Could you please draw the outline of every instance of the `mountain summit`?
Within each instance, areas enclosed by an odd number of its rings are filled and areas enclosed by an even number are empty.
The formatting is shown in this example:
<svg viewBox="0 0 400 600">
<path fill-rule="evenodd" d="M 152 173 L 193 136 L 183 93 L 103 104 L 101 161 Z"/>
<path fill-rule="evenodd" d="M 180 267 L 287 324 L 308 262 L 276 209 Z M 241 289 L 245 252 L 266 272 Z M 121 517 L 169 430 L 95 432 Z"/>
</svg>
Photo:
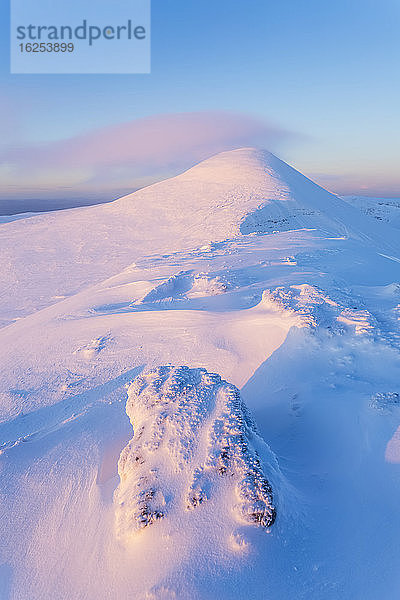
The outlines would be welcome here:
<svg viewBox="0 0 400 600">
<path fill-rule="evenodd" d="M 3 315 L 3 324 L 32 310 L 45 307 L 85 286 L 99 282 L 121 270 L 142 256 L 152 253 L 162 254 L 201 246 L 210 242 L 217 242 L 243 234 L 280 232 L 304 228 L 317 229 L 332 236 L 377 237 L 375 224 L 350 205 L 311 181 L 269 152 L 250 148 L 245 148 L 222 153 L 200 163 L 179 176 L 163 181 L 107 204 L 55 212 L 7 223 L 0 228 L 1 288 L 10 292 L 0 299 L 0 311 Z M 395 239 L 389 227 L 384 236 L 386 240 Z M 26 253 L 25 239 L 30 239 L 29 258 Z"/>
</svg>

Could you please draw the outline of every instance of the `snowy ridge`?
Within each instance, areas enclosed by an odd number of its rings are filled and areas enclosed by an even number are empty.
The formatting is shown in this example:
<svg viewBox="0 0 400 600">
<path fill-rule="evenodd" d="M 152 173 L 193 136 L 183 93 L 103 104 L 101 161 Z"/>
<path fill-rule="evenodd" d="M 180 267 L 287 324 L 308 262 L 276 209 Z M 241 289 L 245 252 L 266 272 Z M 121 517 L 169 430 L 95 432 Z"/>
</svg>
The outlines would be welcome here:
<svg viewBox="0 0 400 600">
<path fill-rule="evenodd" d="M 393 225 L 370 217 L 310 181 L 268 152 L 245 148 L 213 157 L 183 174 L 105 205 L 64 211 L 0 224 L 0 366 L 0 600 L 132 600 L 174 598 L 181 600 L 279 600 L 398 599 L 400 572 L 398 499 L 400 495 L 400 239 Z M 246 405 L 257 423 L 258 436 Z"/>
<path fill-rule="evenodd" d="M 119 537 L 125 538 L 168 515 L 174 505 L 180 505 L 182 510 L 192 510 L 222 490 L 238 521 L 267 528 L 274 523 L 276 515 L 272 490 L 263 470 L 258 454 L 252 443 L 257 431 L 236 387 L 223 381 L 220 376 L 202 369 L 166 366 L 157 368 L 137 377 L 128 390 L 127 413 L 135 430 L 135 435 L 122 452 L 118 464 L 120 484 L 115 494 L 117 533 Z"/>
</svg>

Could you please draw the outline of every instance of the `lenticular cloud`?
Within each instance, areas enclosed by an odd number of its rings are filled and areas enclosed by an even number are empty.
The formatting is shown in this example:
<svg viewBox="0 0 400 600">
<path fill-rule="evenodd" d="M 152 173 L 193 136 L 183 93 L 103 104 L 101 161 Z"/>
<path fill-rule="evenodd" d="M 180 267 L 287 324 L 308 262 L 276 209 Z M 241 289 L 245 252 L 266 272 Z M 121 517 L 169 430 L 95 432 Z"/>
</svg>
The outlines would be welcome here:
<svg viewBox="0 0 400 600">
<path fill-rule="evenodd" d="M 20 181 L 20 185 L 43 191 L 51 182 L 52 189 L 62 187 L 65 181 L 73 182 L 69 192 L 94 192 L 99 189 L 112 190 L 115 194 L 126 185 L 130 190 L 179 172 L 217 152 L 249 145 L 267 145 L 272 148 L 289 137 L 289 133 L 277 127 L 254 118 L 247 116 L 223 112 L 199 112 L 162 115 L 139 119 L 102 128 L 72 138 L 35 146 L 10 149 L 6 151 L 8 169 L 10 173 L 9 184 L 16 194 L 15 181 Z M 0 153 L 0 168 L 6 159 Z"/>
</svg>

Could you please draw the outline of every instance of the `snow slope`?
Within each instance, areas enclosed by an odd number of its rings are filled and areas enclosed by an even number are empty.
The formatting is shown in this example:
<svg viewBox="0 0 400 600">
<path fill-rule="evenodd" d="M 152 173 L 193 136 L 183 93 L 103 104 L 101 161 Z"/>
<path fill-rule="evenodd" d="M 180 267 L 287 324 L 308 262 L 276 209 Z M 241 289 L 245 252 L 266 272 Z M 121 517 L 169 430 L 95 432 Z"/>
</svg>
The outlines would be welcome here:
<svg viewBox="0 0 400 600">
<path fill-rule="evenodd" d="M 22 213 L 10 215 L 0 215 L 0 224 L 11 222 L 22 219 L 28 218 L 42 214 L 43 213 L 33 212 L 24 212 L 26 213 Z"/>
<path fill-rule="evenodd" d="M 0 383 L 0 600 L 216 599 L 398 599 L 400 587 L 399 522 L 400 464 L 400 357 L 400 240 L 395 229 L 366 215 L 318 186 L 269 153 L 245 148 L 215 156 L 183 174 L 106 205 L 62 211 L 0 225 L 1 278 Z"/>
<path fill-rule="evenodd" d="M 359 209 L 366 215 L 379 221 L 382 221 L 389 224 L 393 227 L 400 228 L 400 198 L 375 198 L 364 196 L 345 196 L 343 199 L 353 206 Z"/>
</svg>

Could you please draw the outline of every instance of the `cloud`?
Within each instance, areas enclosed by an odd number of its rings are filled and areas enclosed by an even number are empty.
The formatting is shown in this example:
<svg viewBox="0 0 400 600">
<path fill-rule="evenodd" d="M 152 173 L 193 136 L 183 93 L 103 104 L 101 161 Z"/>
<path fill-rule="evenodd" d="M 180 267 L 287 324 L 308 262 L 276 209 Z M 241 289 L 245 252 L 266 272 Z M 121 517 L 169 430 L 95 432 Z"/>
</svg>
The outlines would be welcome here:
<svg viewBox="0 0 400 600">
<path fill-rule="evenodd" d="M 178 173 L 215 153 L 244 146 L 259 146 L 274 150 L 293 135 L 285 130 L 252 117 L 225 112 L 197 112 L 154 116 L 106 127 L 60 141 L 37 145 L 10 147 L 0 153 L 0 169 L 3 173 L 1 195 L 12 193 L 16 196 L 27 194 L 88 194 L 117 195 Z"/>
<path fill-rule="evenodd" d="M 397 176 L 392 173 L 376 174 L 372 169 L 372 172 L 360 174 L 358 173 L 345 173 L 341 175 L 332 173 L 320 173 L 320 172 L 308 174 L 310 178 L 323 187 L 336 194 L 341 195 L 355 195 L 377 197 L 387 197 L 400 198 L 400 183 Z"/>
</svg>

